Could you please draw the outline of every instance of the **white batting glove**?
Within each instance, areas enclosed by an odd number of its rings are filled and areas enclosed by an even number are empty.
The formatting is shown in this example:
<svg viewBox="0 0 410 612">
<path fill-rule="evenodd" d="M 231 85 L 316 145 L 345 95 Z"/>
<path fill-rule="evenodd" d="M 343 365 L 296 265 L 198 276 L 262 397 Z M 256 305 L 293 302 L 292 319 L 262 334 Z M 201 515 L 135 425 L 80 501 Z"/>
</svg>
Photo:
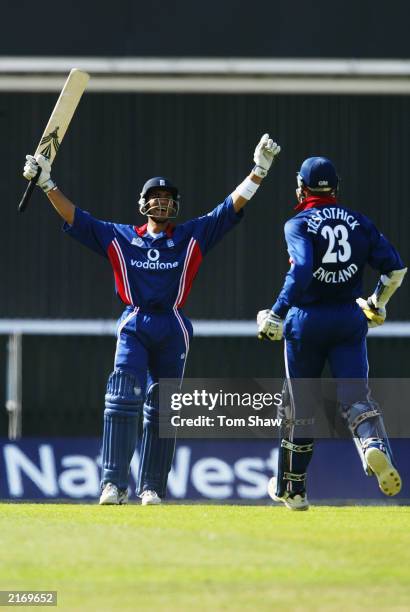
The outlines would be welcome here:
<svg viewBox="0 0 410 612">
<path fill-rule="evenodd" d="M 255 150 L 254 157 L 255 166 L 253 171 L 258 177 L 264 178 L 267 174 L 274 160 L 281 151 L 281 147 L 269 137 L 269 134 L 265 133 L 262 137 Z"/>
<path fill-rule="evenodd" d="M 258 338 L 263 340 L 264 339 L 275 341 L 280 341 L 283 336 L 283 326 L 284 322 L 281 318 L 272 312 L 272 310 L 267 309 L 258 312 L 257 316 L 258 334 Z"/>
<path fill-rule="evenodd" d="M 368 328 L 373 328 L 381 325 L 385 322 L 386 316 L 386 307 L 381 307 L 377 308 L 374 304 L 371 296 L 366 300 L 363 298 L 357 298 L 356 302 L 362 310 L 367 319 L 368 324 Z"/>
<path fill-rule="evenodd" d="M 23 175 L 27 180 L 31 180 L 36 176 L 39 166 L 41 169 L 41 173 L 37 181 L 37 185 L 46 193 L 55 187 L 56 185 L 50 176 L 51 169 L 51 165 L 48 159 L 40 154 L 35 157 L 31 155 L 26 155 L 26 162 L 24 169 Z"/>
</svg>

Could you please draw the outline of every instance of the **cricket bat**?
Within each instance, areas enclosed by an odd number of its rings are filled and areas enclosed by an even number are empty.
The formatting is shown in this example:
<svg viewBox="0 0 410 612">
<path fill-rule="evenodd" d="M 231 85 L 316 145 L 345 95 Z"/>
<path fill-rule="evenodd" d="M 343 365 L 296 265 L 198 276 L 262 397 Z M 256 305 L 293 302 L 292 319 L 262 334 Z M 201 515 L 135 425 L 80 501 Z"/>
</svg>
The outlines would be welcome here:
<svg viewBox="0 0 410 612">
<path fill-rule="evenodd" d="M 53 162 L 61 143 L 90 77 L 88 73 L 82 71 L 77 69 L 72 69 L 66 81 L 55 106 L 35 152 L 34 156 L 40 154 L 48 158 L 51 164 Z M 18 212 L 23 212 L 26 208 L 36 183 L 41 172 L 41 168 L 39 168 L 37 175 L 30 181 L 18 207 Z"/>
</svg>

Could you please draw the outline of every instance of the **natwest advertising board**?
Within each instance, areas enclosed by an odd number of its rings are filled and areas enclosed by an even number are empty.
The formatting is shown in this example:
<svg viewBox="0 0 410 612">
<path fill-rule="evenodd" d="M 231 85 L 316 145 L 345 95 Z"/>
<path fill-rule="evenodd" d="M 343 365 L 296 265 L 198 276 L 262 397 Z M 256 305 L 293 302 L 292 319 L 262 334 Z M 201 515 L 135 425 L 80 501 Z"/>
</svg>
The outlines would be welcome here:
<svg viewBox="0 0 410 612">
<path fill-rule="evenodd" d="M 57 438 L 35 439 L 26 438 L 18 442 L 0 439 L 0 498 L 8 500 L 63 500 L 90 501 L 95 500 L 99 497 L 101 468 L 100 453 L 100 440 L 96 438 Z M 181 440 L 177 445 L 174 462 L 168 485 L 168 498 L 176 500 L 267 500 L 267 484 L 275 469 L 277 450 L 276 444 L 268 440 Z M 318 500 L 387 500 L 378 490 L 376 479 L 365 476 L 353 443 L 346 440 L 319 440 L 315 446 L 314 456 L 309 470 L 308 489 L 310 498 Z M 394 500 L 403 502 L 410 497 L 410 441 L 406 439 L 392 441 L 396 459 L 403 477 L 403 490 Z M 130 478 L 130 495 L 134 498 L 139 459 L 137 451 L 132 460 Z"/>
</svg>

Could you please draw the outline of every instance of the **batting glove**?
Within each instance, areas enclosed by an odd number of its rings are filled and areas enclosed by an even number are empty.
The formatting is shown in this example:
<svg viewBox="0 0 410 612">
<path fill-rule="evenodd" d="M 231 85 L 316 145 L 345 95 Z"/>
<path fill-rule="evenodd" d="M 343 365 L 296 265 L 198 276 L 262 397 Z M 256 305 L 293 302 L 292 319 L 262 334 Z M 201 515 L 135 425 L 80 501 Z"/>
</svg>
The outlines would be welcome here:
<svg viewBox="0 0 410 612">
<path fill-rule="evenodd" d="M 266 309 L 258 312 L 257 316 L 258 334 L 258 338 L 262 340 L 264 339 L 269 340 L 276 341 L 280 341 L 283 336 L 283 326 L 284 322 L 281 318 L 272 312 L 272 310 Z"/>
<path fill-rule="evenodd" d="M 37 180 L 37 185 L 46 193 L 53 189 L 56 185 L 50 176 L 51 169 L 51 165 L 48 159 L 40 154 L 35 157 L 31 155 L 26 155 L 26 162 L 24 169 L 23 176 L 28 180 L 34 179 L 37 174 L 39 168 L 41 168 L 41 172 Z"/>
<path fill-rule="evenodd" d="M 362 310 L 367 319 L 368 323 L 368 328 L 376 327 L 381 325 L 385 322 L 386 316 L 386 311 L 385 307 L 376 307 L 373 301 L 371 296 L 366 300 L 363 298 L 357 298 L 356 302 Z"/>
<path fill-rule="evenodd" d="M 261 178 L 264 178 L 267 174 L 274 160 L 281 151 L 281 147 L 269 137 L 269 134 L 265 133 L 262 137 L 255 150 L 254 157 L 255 166 L 253 170 L 254 173 Z"/>
</svg>

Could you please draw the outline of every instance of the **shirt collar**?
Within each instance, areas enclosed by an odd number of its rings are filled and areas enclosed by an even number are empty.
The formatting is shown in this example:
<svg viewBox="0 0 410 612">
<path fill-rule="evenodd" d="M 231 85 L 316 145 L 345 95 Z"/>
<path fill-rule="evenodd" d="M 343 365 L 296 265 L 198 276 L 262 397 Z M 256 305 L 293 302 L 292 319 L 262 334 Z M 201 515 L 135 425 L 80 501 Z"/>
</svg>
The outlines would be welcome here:
<svg viewBox="0 0 410 612">
<path fill-rule="evenodd" d="M 138 236 L 143 237 L 146 235 L 147 231 L 147 223 L 143 224 L 145 225 L 139 226 L 134 226 L 134 229 Z M 173 223 L 168 223 L 164 231 L 167 237 L 171 238 L 175 229 L 175 225 L 171 224 Z M 159 236 L 161 235 L 160 233 Z"/>
<path fill-rule="evenodd" d="M 309 196 L 295 206 L 294 210 L 298 212 L 317 207 L 330 204 L 337 204 L 337 199 L 333 196 Z"/>
</svg>

